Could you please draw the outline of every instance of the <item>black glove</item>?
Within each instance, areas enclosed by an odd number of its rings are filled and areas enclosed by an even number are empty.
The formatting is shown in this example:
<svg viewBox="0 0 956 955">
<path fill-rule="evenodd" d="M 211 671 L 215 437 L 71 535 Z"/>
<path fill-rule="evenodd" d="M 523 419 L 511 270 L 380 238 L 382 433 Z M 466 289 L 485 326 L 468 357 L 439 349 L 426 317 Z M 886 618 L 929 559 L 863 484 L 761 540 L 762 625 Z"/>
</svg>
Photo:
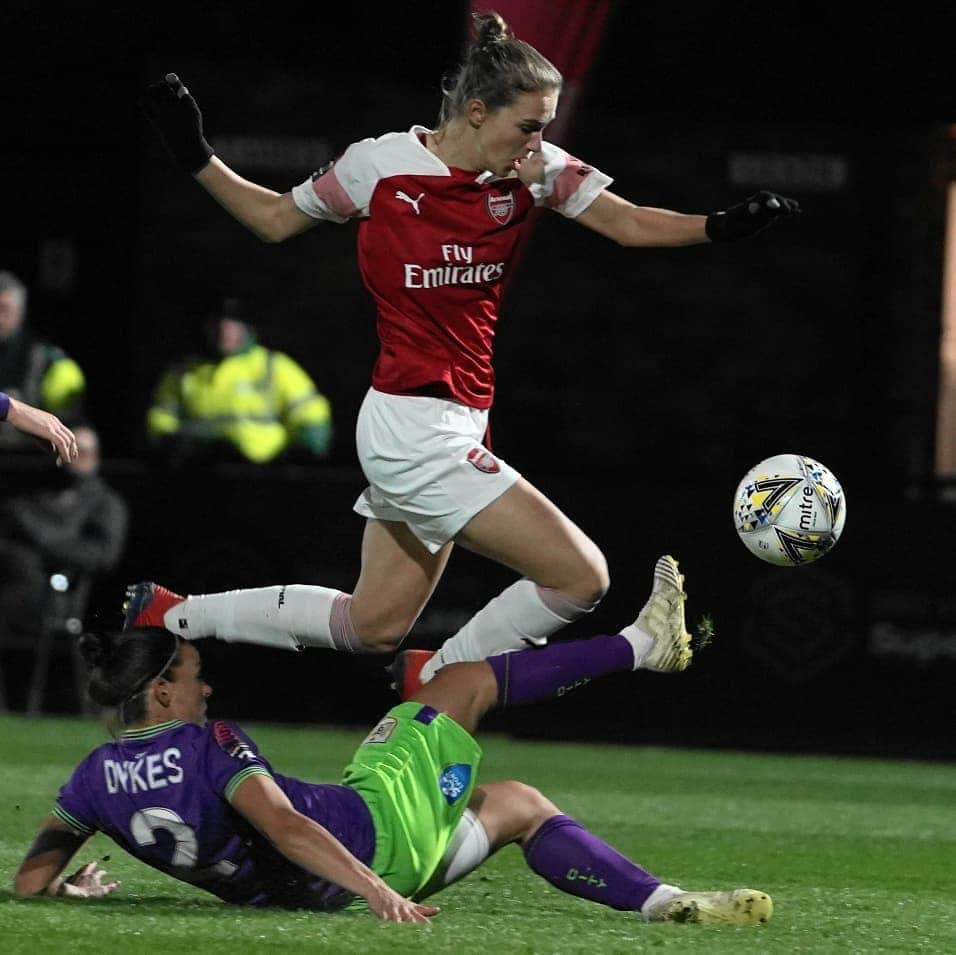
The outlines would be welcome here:
<svg viewBox="0 0 956 955">
<path fill-rule="evenodd" d="M 191 174 L 199 173 L 215 152 L 203 136 L 202 115 L 195 100 L 175 73 L 168 73 L 163 80 L 149 85 L 140 101 L 141 108 L 157 129 L 165 146 L 179 167 Z"/>
<path fill-rule="evenodd" d="M 730 241 L 748 237 L 759 232 L 771 224 L 775 219 L 797 215 L 802 211 L 798 202 L 768 191 L 761 191 L 742 202 L 727 209 L 707 216 L 705 227 L 707 237 L 713 242 Z"/>
</svg>

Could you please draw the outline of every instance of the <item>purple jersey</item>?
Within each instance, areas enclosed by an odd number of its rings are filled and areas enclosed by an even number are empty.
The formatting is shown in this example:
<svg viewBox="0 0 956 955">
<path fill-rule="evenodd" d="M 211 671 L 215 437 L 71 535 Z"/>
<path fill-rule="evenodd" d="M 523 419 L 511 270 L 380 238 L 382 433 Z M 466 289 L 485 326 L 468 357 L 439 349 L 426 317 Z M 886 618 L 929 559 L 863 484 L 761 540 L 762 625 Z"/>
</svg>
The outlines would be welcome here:
<svg viewBox="0 0 956 955">
<path fill-rule="evenodd" d="M 202 727 L 177 720 L 124 733 L 117 741 L 101 745 L 78 766 L 60 793 L 53 813 L 82 836 L 102 831 L 136 858 L 173 877 L 200 887 L 231 903 L 331 910 L 345 906 L 355 897 L 344 889 L 310 874 L 283 857 L 230 805 L 231 796 L 244 779 L 256 773 L 271 776 L 298 810 L 327 829 L 359 859 L 370 866 L 375 846 L 374 824 L 368 809 L 356 791 L 341 785 L 311 784 L 275 773 L 247 735 L 233 724 L 219 720 Z"/>
</svg>

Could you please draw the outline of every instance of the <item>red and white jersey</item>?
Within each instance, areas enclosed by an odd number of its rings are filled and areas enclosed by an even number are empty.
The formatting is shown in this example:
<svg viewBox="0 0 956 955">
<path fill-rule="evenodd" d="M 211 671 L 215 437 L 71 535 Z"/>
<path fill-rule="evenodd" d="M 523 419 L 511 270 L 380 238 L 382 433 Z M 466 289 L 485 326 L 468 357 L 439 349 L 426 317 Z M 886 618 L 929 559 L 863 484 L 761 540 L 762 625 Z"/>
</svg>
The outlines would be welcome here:
<svg viewBox="0 0 956 955">
<path fill-rule="evenodd" d="M 438 396 L 483 410 L 492 404 L 494 387 L 492 349 L 502 290 L 523 222 L 533 206 L 545 206 L 572 218 L 583 212 L 612 180 L 550 143 L 542 143 L 546 181 L 529 189 L 516 178 L 500 178 L 447 166 L 423 144 L 428 130 L 417 125 L 407 132 L 396 132 L 354 143 L 330 166 L 291 190 L 298 209 L 313 217 L 334 222 L 359 219 L 358 258 L 363 281 L 377 304 L 380 351 L 373 373 L 372 387 L 388 394 Z"/>
</svg>

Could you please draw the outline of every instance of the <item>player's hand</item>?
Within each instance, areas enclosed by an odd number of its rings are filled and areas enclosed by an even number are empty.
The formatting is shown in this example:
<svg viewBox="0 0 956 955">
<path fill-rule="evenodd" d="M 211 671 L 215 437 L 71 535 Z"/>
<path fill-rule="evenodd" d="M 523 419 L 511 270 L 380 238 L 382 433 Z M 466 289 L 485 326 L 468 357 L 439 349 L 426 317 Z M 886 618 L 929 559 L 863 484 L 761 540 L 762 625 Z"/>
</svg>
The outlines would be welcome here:
<svg viewBox="0 0 956 955">
<path fill-rule="evenodd" d="M 215 152 L 204 137 L 202 115 L 195 100 L 175 73 L 167 73 L 163 80 L 150 84 L 140 100 L 142 110 L 157 129 L 165 146 L 176 163 L 185 171 L 191 174 L 199 173 Z"/>
<path fill-rule="evenodd" d="M 376 891 L 365 896 L 366 900 L 371 911 L 379 918 L 386 921 L 413 923 L 426 923 L 441 910 L 437 907 L 421 904 L 405 898 L 383 883 Z"/>
<path fill-rule="evenodd" d="M 58 467 L 73 460 L 79 455 L 75 434 L 54 415 L 11 397 L 7 419 L 12 426 L 49 444 L 56 455 Z"/>
<path fill-rule="evenodd" d="M 725 210 L 707 216 L 705 228 L 708 238 L 713 242 L 730 241 L 748 237 L 759 232 L 778 219 L 795 216 L 801 212 L 800 204 L 795 200 L 764 190 L 753 195 L 744 201 Z"/>
<path fill-rule="evenodd" d="M 542 184 L 545 180 L 545 165 L 541 149 L 529 151 L 526 157 L 518 160 L 514 160 L 513 165 L 521 181 L 528 187 L 537 184 Z"/>
<path fill-rule="evenodd" d="M 62 897 L 90 899 L 104 897 L 119 888 L 120 883 L 116 881 L 103 882 L 107 872 L 99 868 L 97 862 L 93 861 L 83 866 L 61 882 L 55 894 Z"/>
</svg>

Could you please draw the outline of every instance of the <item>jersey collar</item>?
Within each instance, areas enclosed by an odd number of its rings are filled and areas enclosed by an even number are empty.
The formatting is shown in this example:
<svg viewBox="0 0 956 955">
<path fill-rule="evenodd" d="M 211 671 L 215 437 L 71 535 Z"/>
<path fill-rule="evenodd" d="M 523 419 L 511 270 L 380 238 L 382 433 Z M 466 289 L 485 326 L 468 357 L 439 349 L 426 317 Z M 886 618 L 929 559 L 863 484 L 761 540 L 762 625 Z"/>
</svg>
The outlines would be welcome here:
<svg viewBox="0 0 956 955">
<path fill-rule="evenodd" d="M 429 150 L 425 143 L 425 136 L 435 131 L 422 125 L 416 124 L 409 129 L 409 134 L 421 149 L 428 154 L 434 162 L 440 166 L 446 173 L 451 174 L 454 169 L 460 172 L 467 172 L 457 167 L 449 167 L 437 156 Z M 474 180 L 477 184 L 482 185 L 500 178 L 488 169 L 475 175 Z"/>
<path fill-rule="evenodd" d="M 164 722 L 134 729 L 129 729 L 120 734 L 120 738 L 126 740 L 135 740 L 139 741 L 152 738 L 179 727 L 185 725 L 185 722 L 181 720 L 172 720 Z"/>
</svg>

